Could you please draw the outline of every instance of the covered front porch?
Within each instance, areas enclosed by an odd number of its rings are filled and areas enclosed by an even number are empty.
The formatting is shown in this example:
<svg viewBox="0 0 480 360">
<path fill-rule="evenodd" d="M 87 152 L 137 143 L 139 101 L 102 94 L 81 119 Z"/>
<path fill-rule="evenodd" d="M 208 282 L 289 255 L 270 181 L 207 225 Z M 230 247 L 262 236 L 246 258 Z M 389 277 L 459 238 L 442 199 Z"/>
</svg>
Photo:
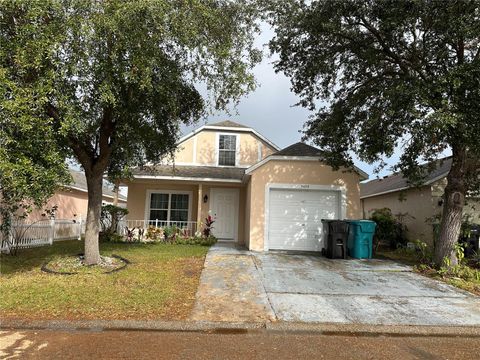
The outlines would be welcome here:
<svg viewBox="0 0 480 360">
<path fill-rule="evenodd" d="M 210 215 L 214 220 L 212 234 L 220 240 L 236 242 L 240 244 L 244 243 L 245 193 L 245 187 L 242 182 L 222 181 L 206 181 L 151 179 L 136 179 L 124 182 L 128 187 L 127 207 L 129 211 L 125 224 L 129 229 L 133 228 L 147 230 L 150 226 L 163 228 L 170 227 L 175 227 L 190 236 L 201 234 L 205 226 L 206 218 Z"/>
</svg>

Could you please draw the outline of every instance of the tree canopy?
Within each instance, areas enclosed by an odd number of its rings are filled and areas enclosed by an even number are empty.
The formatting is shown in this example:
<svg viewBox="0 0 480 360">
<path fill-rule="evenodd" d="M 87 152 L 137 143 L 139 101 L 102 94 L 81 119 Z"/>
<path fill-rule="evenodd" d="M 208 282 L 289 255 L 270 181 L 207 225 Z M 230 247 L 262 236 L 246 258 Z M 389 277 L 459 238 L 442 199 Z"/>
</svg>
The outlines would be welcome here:
<svg viewBox="0 0 480 360">
<path fill-rule="evenodd" d="M 313 114 L 306 124 L 305 136 L 327 151 L 327 161 L 334 166 L 352 165 L 352 152 L 366 162 L 381 162 L 398 148 L 403 152 L 397 166 L 415 184 L 420 183 L 425 174 L 419 171 L 420 161 L 437 159 L 446 149 L 452 150 L 453 162 L 445 197 L 460 195 L 445 202 L 439 246 L 449 243 L 437 256 L 454 258 L 452 241 L 459 230 L 458 220 L 466 192 L 479 190 L 480 128 L 480 1 L 374 0 L 365 2 L 349 0 L 335 1 L 303 1 L 290 0 L 269 2 L 276 35 L 269 45 L 281 57 L 274 67 L 291 78 L 293 91 L 301 97 L 300 104 L 312 110 Z M 449 216 L 453 208 L 457 210 L 454 222 Z M 446 242 L 446 231 L 450 229 L 453 233 Z"/>
<path fill-rule="evenodd" d="M 41 207 L 47 199 L 51 196 L 60 184 L 66 184 L 70 182 L 70 178 L 64 156 L 60 153 L 46 118 L 41 116 L 33 123 L 30 117 L 25 118 L 13 108 L 2 108 L 0 122 L 0 211 L 2 230 L 8 232 L 12 215 L 24 217 L 35 207 Z"/>
<path fill-rule="evenodd" d="M 210 109 L 225 109 L 255 87 L 255 81 L 250 69 L 261 59 L 261 53 L 252 46 L 257 29 L 257 9 L 254 1 L 207 0 L 183 1 L 151 0 L 111 0 L 101 1 L 79 0 L 4 0 L 0 12 L 0 65 L 4 77 L 8 82 L 0 101 L 4 103 L 26 103 L 44 113 L 50 122 L 58 145 L 66 155 L 74 156 L 84 168 L 89 188 L 89 211 L 87 215 L 86 256 L 92 264 L 98 260 L 98 225 L 101 202 L 101 178 L 107 172 L 112 177 L 117 177 L 128 167 L 150 161 L 156 162 L 174 151 L 181 123 L 187 124 L 199 119 Z M 203 98 L 198 89 L 199 84 L 204 84 L 208 94 Z"/>
<path fill-rule="evenodd" d="M 52 126 L 52 122 L 42 108 L 38 106 L 39 89 L 41 85 L 26 86 L 25 82 L 15 81 L 11 75 L 14 69 L 8 69 L 9 65 L 15 63 L 16 59 L 9 51 L 9 44 L 3 40 L 7 30 L 3 23 L 2 9 L 0 12 L 0 56 L 0 208 L 2 228 L 7 233 L 13 216 L 24 217 L 34 207 L 40 207 L 52 195 L 59 185 L 69 183 L 71 179 L 65 161 L 65 157 L 58 145 Z M 26 77 L 25 73 L 19 76 Z"/>
</svg>

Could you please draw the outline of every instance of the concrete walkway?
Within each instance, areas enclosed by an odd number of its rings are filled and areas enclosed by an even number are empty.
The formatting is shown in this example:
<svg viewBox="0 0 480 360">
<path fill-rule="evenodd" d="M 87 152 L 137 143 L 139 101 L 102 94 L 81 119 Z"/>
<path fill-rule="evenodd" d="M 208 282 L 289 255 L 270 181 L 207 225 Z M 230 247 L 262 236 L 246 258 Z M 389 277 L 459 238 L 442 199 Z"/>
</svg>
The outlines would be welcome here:
<svg viewBox="0 0 480 360">
<path fill-rule="evenodd" d="M 221 321 L 276 321 L 347 324 L 394 325 L 480 326 L 480 298 L 441 282 L 413 273 L 410 267 L 384 260 L 331 260 L 317 256 L 288 254 L 279 252 L 253 253 L 218 243 L 208 253 L 198 292 L 196 305 L 192 316 L 192 320 Z"/>
<path fill-rule="evenodd" d="M 256 267 L 254 255 L 247 251 L 236 249 L 233 243 L 219 243 L 211 247 L 206 257 L 204 268 L 201 275 L 200 285 L 196 295 L 196 301 L 192 315 L 190 320 L 203 321 L 254 322 L 275 321 L 275 316 L 270 306 L 266 292 L 264 288 L 260 273 Z"/>
</svg>

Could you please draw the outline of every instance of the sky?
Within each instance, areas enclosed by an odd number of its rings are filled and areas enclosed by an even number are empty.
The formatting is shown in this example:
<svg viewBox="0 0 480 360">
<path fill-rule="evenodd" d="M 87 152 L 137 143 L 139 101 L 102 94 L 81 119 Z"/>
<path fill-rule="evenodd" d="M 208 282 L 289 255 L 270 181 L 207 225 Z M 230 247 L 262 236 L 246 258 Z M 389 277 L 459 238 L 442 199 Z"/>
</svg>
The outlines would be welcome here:
<svg viewBox="0 0 480 360">
<path fill-rule="evenodd" d="M 241 100 L 235 111 L 231 111 L 231 114 L 219 113 L 209 117 L 206 122 L 211 123 L 228 119 L 253 128 L 281 148 L 285 147 L 301 140 L 303 125 L 308 119 L 310 112 L 303 108 L 295 105 L 300 99 L 290 90 L 290 80 L 281 73 L 276 74 L 273 68 L 275 57 L 269 57 L 268 49 L 264 46 L 265 58 L 254 70 L 254 74 L 259 85 L 257 89 Z M 256 40 L 257 47 L 267 44 L 275 33 L 265 24 L 262 28 L 262 33 Z M 354 156 L 355 164 L 370 175 L 370 179 L 376 178 L 377 174 L 373 174 L 374 165 L 364 163 Z M 399 154 L 398 152 L 391 158 L 386 160 L 388 166 L 381 171 L 378 176 L 383 176 L 390 173 L 389 167 L 398 161 Z M 185 134 L 205 124 L 205 120 L 201 121 L 195 125 L 182 128 L 182 133 Z"/>
</svg>

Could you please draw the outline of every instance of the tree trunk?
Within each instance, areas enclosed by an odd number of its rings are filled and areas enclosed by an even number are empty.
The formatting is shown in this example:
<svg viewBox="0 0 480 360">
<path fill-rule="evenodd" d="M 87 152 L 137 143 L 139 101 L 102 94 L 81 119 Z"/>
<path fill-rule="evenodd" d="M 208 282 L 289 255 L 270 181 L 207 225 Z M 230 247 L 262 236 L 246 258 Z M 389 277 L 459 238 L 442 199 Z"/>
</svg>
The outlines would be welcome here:
<svg viewBox="0 0 480 360">
<path fill-rule="evenodd" d="M 99 239 L 100 223 L 102 200 L 102 193 L 103 177 L 101 172 L 99 173 L 85 171 L 87 181 L 88 195 L 88 204 L 86 224 L 85 243 L 85 261 L 87 265 L 98 264 L 100 260 L 99 245 Z"/>
<path fill-rule="evenodd" d="M 119 190 L 119 181 L 117 180 L 114 185 L 114 193 L 113 204 L 114 206 L 118 206 Z"/>
<path fill-rule="evenodd" d="M 465 180 L 464 180 L 466 164 L 466 153 L 465 149 L 458 149 L 453 146 L 452 165 L 449 173 L 447 176 L 447 184 L 444 194 L 444 201 L 443 212 L 440 227 L 439 237 L 436 243 L 434 261 L 437 267 L 446 266 L 455 266 L 458 262 L 454 247 L 459 238 L 461 229 L 463 209 L 465 202 Z"/>
</svg>

